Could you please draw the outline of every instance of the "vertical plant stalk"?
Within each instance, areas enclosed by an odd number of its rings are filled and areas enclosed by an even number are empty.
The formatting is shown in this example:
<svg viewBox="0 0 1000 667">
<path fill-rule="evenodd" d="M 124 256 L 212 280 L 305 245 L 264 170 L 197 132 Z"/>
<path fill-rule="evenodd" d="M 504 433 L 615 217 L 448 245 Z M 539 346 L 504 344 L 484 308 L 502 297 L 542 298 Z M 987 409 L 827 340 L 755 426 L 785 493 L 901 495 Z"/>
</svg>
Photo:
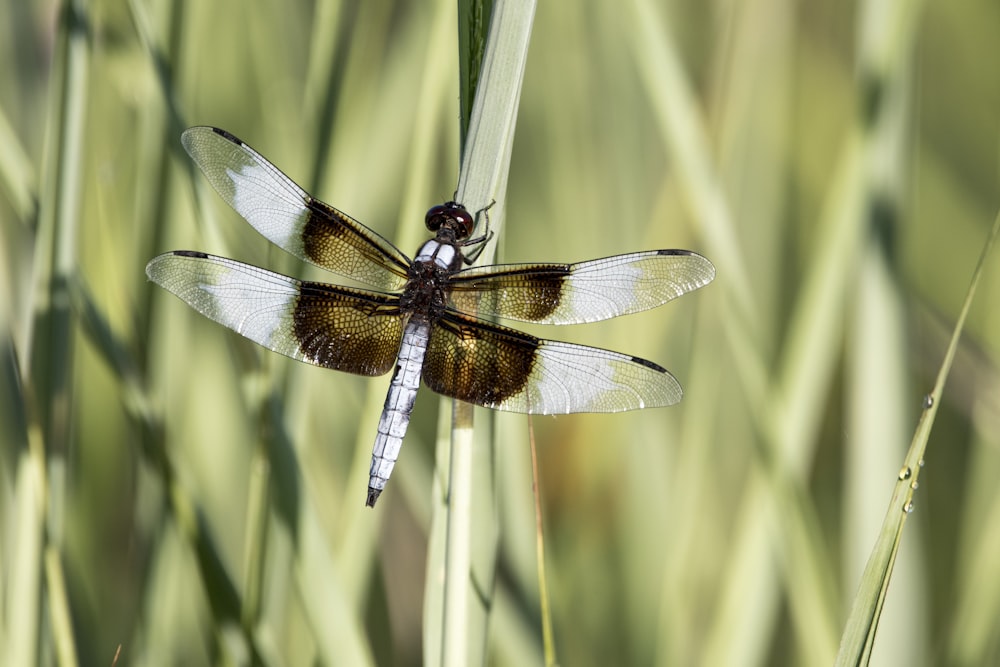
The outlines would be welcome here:
<svg viewBox="0 0 1000 667">
<path fill-rule="evenodd" d="M 727 296 L 729 317 L 722 318 L 722 330 L 732 350 L 737 378 L 752 407 L 750 411 L 762 444 L 739 507 L 743 514 L 733 523 L 740 528 L 733 536 L 725 573 L 721 574 L 720 602 L 704 643 L 707 663 L 766 661 L 765 633 L 733 633 L 732 628 L 749 618 L 763 625 L 777 623 L 779 566 L 773 550 L 773 526 L 780 525 L 789 587 L 794 631 L 804 637 L 802 661 L 808 664 L 828 662 L 836 650 L 833 583 L 815 527 L 814 513 L 802 486 L 820 407 L 835 364 L 834 347 L 839 345 L 838 323 L 842 321 L 840 296 L 854 273 L 850 269 L 858 234 L 856 201 L 860 183 L 858 142 L 850 136 L 831 174 L 831 198 L 820 220 L 817 247 L 824 249 L 812 260 L 796 295 L 785 345 L 776 361 L 768 361 L 757 295 L 751 290 L 747 264 L 719 176 L 715 172 L 710 144 L 696 98 L 681 66 L 677 49 L 652 0 L 633 0 L 638 29 L 634 44 L 639 70 L 646 83 L 668 155 L 677 163 L 676 175 L 714 261 L 722 268 L 720 284 Z M 806 628 L 800 619 L 822 619 Z M 780 369 L 775 376 L 768 369 L 773 365 Z"/>
<path fill-rule="evenodd" d="M 39 466 L 38 477 L 48 491 L 43 500 L 45 585 L 48 596 L 49 624 L 59 665 L 76 665 L 77 661 L 68 597 L 62 567 L 63 533 L 68 454 L 71 436 L 74 332 L 70 287 L 77 270 L 77 232 L 81 215 L 83 153 L 89 69 L 88 30 L 89 21 L 86 4 L 81 0 L 67 0 L 60 8 L 60 39 L 48 131 L 49 170 L 44 177 L 39 229 L 35 251 L 35 318 L 31 337 L 29 398 L 31 429 L 40 433 L 45 452 L 31 458 Z"/>
<path fill-rule="evenodd" d="M 476 453 L 473 449 L 472 407 L 457 404 L 453 409 L 450 453 L 443 457 L 438 447 L 438 467 L 449 466 L 447 477 L 439 473 L 438 478 L 448 480 L 447 491 L 441 500 L 435 502 L 429 553 L 425 610 L 425 665 L 462 665 L 483 664 L 485 654 L 488 587 L 492 587 L 492 574 L 477 573 L 473 565 L 473 499 Z M 493 5 L 488 37 L 466 137 L 456 198 L 475 213 L 489 206 L 488 223 L 492 236 L 480 258 L 483 263 L 492 262 L 504 215 L 506 186 L 515 124 L 535 7 L 535 0 L 500 0 Z M 485 526 L 494 524 L 493 517 L 482 517 L 475 522 L 477 533 L 482 536 Z M 488 218 L 480 213 L 475 234 L 483 233 Z"/>
<path fill-rule="evenodd" d="M 847 299 L 849 306 L 844 355 L 845 381 L 844 429 L 851 436 L 844 439 L 844 527 L 842 537 L 847 582 L 858 582 L 868 557 L 873 535 L 878 535 L 880 519 L 871 509 L 884 503 L 885 472 L 897 466 L 906 446 L 913 397 L 907 389 L 908 328 L 899 263 L 897 240 L 906 216 L 907 192 L 914 186 L 912 137 L 913 119 L 914 73 L 917 69 L 919 0 L 863 1 L 858 8 L 857 31 L 856 124 L 863 137 L 862 166 L 864 177 L 861 209 L 863 232 L 857 263 L 858 276 Z M 900 588 L 882 631 L 880 654 L 895 664 L 912 664 L 928 651 L 926 616 L 927 591 L 918 585 L 918 563 L 909 560 L 895 575 Z"/>
<path fill-rule="evenodd" d="M 545 559 L 544 538 L 541 503 L 541 495 L 539 490 L 536 445 L 532 423 L 529 415 L 529 436 L 532 479 L 532 486 L 535 514 L 537 575 L 539 583 L 539 592 L 545 666 L 550 667 L 557 665 L 555 647 L 547 585 L 547 579 L 545 567 Z"/>
</svg>

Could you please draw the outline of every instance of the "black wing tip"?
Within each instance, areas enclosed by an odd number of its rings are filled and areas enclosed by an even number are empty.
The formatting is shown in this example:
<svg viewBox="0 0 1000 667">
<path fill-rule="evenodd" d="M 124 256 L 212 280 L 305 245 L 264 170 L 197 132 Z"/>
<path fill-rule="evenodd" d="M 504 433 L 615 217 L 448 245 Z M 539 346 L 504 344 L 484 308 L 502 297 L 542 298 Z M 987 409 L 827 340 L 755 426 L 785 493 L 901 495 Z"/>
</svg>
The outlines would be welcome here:
<svg viewBox="0 0 1000 667">
<path fill-rule="evenodd" d="M 656 363 L 642 358 L 633 356 L 630 360 L 639 365 L 666 376 L 666 380 L 668 384 L 673 384 L 676 389 L 676 400 L 669 400 L 666 402 L 648 406 L 646 407 L 665 407 L 677 404 L 683 399 L 684 391 L 677 379 L 670 371 Z"/>
<path fill-rule="evenodd" d="M 372 487 L 369 487 L 366 502 L 366 506 L 373 508 L 380 495 L 382 491 L 381 489 L 376 489 Z"/>
<path fill-rule="evenodd" d="M 175 250 L 164 254 L 174 256 L 195 258 L 200 259 L 208 259 L 210 256 L 206 253 L 200 251 L 188 250 Z"/>
<path fill-rule="evenodd" d="M 665 368 L 654 362 L 638 357 L 633 356 L 630 360 L 633 362 L 657 372 L 664 374 L 670 375 L 670 372 Z"/>
<path fill-rule="evenodd" d="M 207 126 L 213 132 L 221 136 L 229 141 L 238 145 L 245 145 L 243 141 L 231 133 L 223 129 L 211 126 Z"/>
<path fill-rule="evenodd" d="M 660 249 L 655 252 L 660 255 L 673 256 L 686 255 L 701 256 L 700 254 L 694 251 L 683 249 Z"/>
<path fill-rule="evenodd" d="M 703 255 L 695 251 L 684 249 L 660 249 L 655 251 L 657 255 L 666 256 L 689 256 L 701 259 L 714 268 L 714 265 Z"/>
</svg>

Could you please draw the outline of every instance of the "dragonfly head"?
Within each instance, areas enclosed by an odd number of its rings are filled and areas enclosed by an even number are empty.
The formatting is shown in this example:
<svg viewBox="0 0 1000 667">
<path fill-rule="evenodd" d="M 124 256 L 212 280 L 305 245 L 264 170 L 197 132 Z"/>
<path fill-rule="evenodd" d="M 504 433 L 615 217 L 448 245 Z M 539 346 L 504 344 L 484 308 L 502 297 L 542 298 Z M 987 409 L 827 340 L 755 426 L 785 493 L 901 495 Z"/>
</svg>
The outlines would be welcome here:
<svg viewBox="0 0 1000 667">
<path fill-rule="evenodd" d="M 471 236 L 474 226 L 474 218 L 461 203 L 450 201 L 443 204 L 437 205 L 429 209 L 425 217 L 425 224 L 429 230 L 440 236 L 442 231 L 449 230 L 457 242 Z"/>
</svg>

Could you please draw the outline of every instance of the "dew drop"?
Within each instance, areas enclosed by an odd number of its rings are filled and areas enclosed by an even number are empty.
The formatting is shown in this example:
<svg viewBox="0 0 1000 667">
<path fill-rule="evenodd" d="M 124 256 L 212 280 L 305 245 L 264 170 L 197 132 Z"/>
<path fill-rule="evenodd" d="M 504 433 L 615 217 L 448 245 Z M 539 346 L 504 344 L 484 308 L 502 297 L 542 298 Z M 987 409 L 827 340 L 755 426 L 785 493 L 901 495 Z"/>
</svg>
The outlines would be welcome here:
<svg viewBox="0 0 1000 667">
<path fill-rule="evenodd" d="M 910 488 L 913 490 L 917 490 L 919 486 L 919 483 L 915 480 L 911 483 Z"/>
<path fill-rule="evenodd" d="M 907 502 L 903 507 L 903 511 L 908 514 L 912 513 L 914 510 L 914 506 L 912 502 Z"/>
<path fill-rule="evenodd" d="M 923 459 L 920 459 L 918 462 L 918 466 L 921 468 L 923 468 L 925 463 Z"/>
<path fill-rule="evenodd" d="M 909 479 L 912 473 L 910 468 L 908 466 L 904 466 L 899 472 L 898 477 L 899 480 L 904 480 Z"/>
<path fill-rule="evenodd" d="M 934 404 L 934 398 L 932 394 L 926 394 L 923 399 L 922 405 L 923 409 L 930 409 Z"/>
</svg>

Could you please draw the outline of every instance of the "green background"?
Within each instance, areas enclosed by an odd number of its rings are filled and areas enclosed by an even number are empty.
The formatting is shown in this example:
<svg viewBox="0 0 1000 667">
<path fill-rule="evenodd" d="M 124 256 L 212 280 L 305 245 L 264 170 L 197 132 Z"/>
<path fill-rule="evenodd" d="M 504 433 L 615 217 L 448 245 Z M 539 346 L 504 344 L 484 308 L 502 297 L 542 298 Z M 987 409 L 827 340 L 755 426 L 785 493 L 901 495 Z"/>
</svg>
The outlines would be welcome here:
<svg viewBox="0 0 1000 667">
<path fill-rule="evenodd" d="M 670 367 L 687 391 L 677 407 L 624 414 L 534 417 L 552 619 L 560 664 L 829 664 L 860 576 L 1000 197 L 1000 5 L 992 0 L 947 2 L 629 2 L 539 3 L 514 144 L 502 249 L 503 261 L 574 261 L 651 248 L 689 248 L 712 258 L 719 273 L 715 283 L 659 310 L 581 327 L 529 329 L 549 337 L 625 351 Z M 458 169 L 459 97 L 455 6 L 448 2 L 91 2 L 77 14 L 85 43 L 64 69 L 57 3 L 8 0 L 0 5 L 0 326 L 5 351 L 0 399 L 0 659 L 66 664 L 65 646 L 83 663 L 150 664 L 241 663 L 254 651 L 267 664 L 420 664 L 428 528 L 438 411 L 447 419 L 448 404 L 423 391 L 394 478 L 374 511 L 363 508 L 371 443 L 388 382 L 323 371 L 265 352 L 195 313 L 145 280 L 144 264 L 170 249 L 201 249 L 304 277 L 333 280 L 270 247 L 211 191 L 179 146 L 184 126 L 214 124 L 243 138 L 307 189 L 412 252 L 424 237 L 423 211 L 453 195 Z M 990 664 L 1000 660 L 1000 388 L 999 270 L 992 257 L 938 415 L 876 645 L 877 664 Z M 541 635 L 526 417 L 501 414 L 494 443 L 497 514 L 475 519 L 499 546 L 487 648 L 490 665 L 540 664 Z"/>
</svg>

